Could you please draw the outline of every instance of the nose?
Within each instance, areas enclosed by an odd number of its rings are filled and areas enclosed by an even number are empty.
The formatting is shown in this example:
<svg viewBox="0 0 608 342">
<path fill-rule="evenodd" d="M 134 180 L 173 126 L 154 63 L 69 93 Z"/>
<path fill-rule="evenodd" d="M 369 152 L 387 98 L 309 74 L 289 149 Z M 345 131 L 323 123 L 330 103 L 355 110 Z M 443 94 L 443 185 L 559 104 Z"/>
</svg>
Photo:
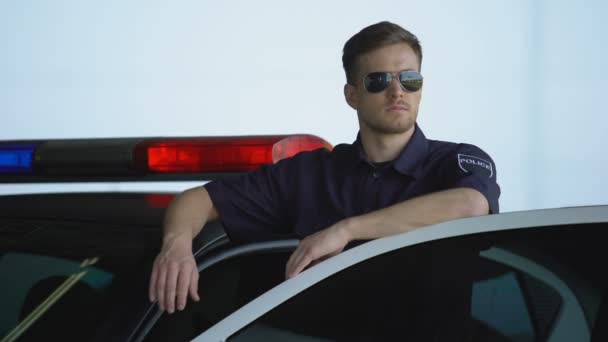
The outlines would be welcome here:
<svg viewBox="0 0 608 342">
<path fill-rule="evenodd" d="M 401 86 L 398 77 L 393 77 L 393 78 L 390 83 L 387 90 L 387 95 L 391 98 L 399 98 L 403 96 L 404 91 Z"/>
</svg>

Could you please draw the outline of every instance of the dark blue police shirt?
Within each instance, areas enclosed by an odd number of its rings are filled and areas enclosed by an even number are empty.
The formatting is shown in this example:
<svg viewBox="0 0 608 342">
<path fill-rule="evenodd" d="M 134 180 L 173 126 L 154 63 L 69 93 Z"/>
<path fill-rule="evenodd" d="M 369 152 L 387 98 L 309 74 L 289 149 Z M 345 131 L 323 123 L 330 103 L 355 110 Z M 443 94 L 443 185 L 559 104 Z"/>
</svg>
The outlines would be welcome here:
<svg viewBox="0 0 608 342">
<path fill-rule="evenodd" d="M 428 140 L 417 125 L 413 136 L 398 157 L 393 161 L 381 166 L 375 165 L 367 160 L 359 136 L 353 144 L 339 144 L 331 151 L 324 149 L 301 153 L 272 165 L 266 165 L 255 171 L 235 177 L 209 182 L 205 186 L 220 216 L 228 236 L 234 241 L 252 241 L 292 237 L 301 238 L 328 227 L 342 219 L 367 213 L 422 195 L 444 190 L 463 187 L 476 189 L 486 197 L 491 213 L 498 213 L 500 189 L 496 181 L 496 168 L 490 156 L 474 145 Z"/>
</svg>

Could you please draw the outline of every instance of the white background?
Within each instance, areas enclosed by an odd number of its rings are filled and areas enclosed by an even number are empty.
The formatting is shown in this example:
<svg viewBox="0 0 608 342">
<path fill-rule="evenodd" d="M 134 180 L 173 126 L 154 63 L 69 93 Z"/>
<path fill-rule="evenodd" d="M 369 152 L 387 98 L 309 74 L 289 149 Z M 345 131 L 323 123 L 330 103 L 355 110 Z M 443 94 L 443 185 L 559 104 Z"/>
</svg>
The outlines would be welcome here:
<svg viewBox="0 0 608 342">
<path fill-rule="evenodd" d="M 341 64 L 341 51 L 345 41 L 364 26 L 388 19 L 414 32 L 421 41 L 424 53 L 423 70 L 425 85 L 418 121 L 428 138 L 476 144 L 492 156 L 497 165 L 502 211 L 608 203 L 608 162 L 605 151 L 608 129 L 606 101 L 608 94 L 608 2 L 600 0 L 408 1 L 126 1 L 0 1 L 0 140 L 55 138 L 313 133 L 335 144 L 354 141 L 357 131 L 356 113 L 346 105 L 341 91 L 345 80 Z M 61 184 L 52 186 L 28 185 L 0 185 L 0 193 L 40 191 L 78 191 L 78 185 Z M 90 184 L 86 188 L 124 190 L 128 185 Z M 162 187 L 184 188 L 193 184 L 143 184 L 139 188 Z"/>
</svg>

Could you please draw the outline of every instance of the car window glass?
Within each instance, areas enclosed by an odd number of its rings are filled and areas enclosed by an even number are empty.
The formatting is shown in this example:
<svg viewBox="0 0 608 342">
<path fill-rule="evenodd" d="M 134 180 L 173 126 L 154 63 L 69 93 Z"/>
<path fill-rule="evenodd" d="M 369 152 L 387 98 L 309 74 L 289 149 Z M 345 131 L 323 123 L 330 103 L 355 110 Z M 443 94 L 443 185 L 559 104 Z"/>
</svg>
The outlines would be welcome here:
<svg viewBox="0 0 608 342">
<path fill-rule="evenodd" d="M 461 336 L 464 341 L 545 341 L 554 334 L 565 340 L 588 340 L 596 319 L 600 300 L 606 285 L 606 274 L 592 265 L 606 258 L 606 249 L 597 243 L 604 228 L 599 225 L 586 225 L 583 232 L 576 226 L 518 230 L 447 239 L 405 248 L 381 255 L 352 266 L 314 285 L 271 310 L 231 337 L 230 341 L 260 340 L 269 341 L 342 341 L 402 339 L 421 340 L 441 340 L 447 336 Z"/>
<path fill-rule="evenodd" d="M 47 339 L 61 332 L 62 337 L 84 338 L 94 333 L 94 321 L 103 305 L 103 300 L 113 279 L 113 274 L 95 267 L 100 258 L 95 257 L 73 260 L 42 255 L 19 253 L 5 253 L 0 260 L 0 274 L 11 275 L 0 282 L 0 301 L 3 306 L 0 316 L 0 335 L 7 341 L 18 339 L 22 341 Z"/>
<path fill-rule="evenodd" d="M 160 238 L 160 228 L 130 224 L 126 226 L 96 221 L 68 221 L 57 219 L 17 219 L 0 217 L 0 271 L 3 276 L 0 286 L 0 341 L 11 333 L 12 338 L 21 333 L 20 341 L 59 340 L 87 341 L 93 336 L 105 336 L 128 335 L 149 303 L 143 295 L 139 297 L 133 293 L 145 293 L 144 285 L 149 277 L 149 269 L 158 247 Z M 66 205 L 63 201 L 57 200 L 57 204 Z"/>
<path fill-rule="evenodd" d="M 473 285 L 471 315 L 480 329 L 488 330 L 509 338 L 514 341 L 533 341 L 535 334 L 530 314 L 519 278 L 522 274 L 493 261 L 480 259 L 480 263 L 484 263 L 495 274 L 489 278 L 476 279 Z M 502 268 L 503 272 L 496 272 Z"/>
<path fill-rule="evenodd" d="M 370 259 L 333 275 L 292 298 L 268 313 L 232 340 L 239 341 L 249 340 L 253 336 L 273 331 L 277 333 L 267 336 L 267 341 L 279 341 L 290 335 L 292 339 L 345 341 L 368 340 L 394 340 L 396 336 L 409 336 L 413 340 L 428 340 L 423 338 L 425 332 L 436 328 L 436 324 L 422 324 L 426 322 L 439 321 L 442 333 L 449 335 L 456 333 L 464 322 L 460 319 L 470 312 L 470 304 L 463 300 L 463 296 L 470 295 L 471 289 L 466 280 L 473 276 L 471 268 L 462 266 L 473 262 L 477 256 L 473 248 L 430 248 L 405 248 Z M 450 291 L 444 291 L 439 284 L 450 283 Z"/>
</svg>

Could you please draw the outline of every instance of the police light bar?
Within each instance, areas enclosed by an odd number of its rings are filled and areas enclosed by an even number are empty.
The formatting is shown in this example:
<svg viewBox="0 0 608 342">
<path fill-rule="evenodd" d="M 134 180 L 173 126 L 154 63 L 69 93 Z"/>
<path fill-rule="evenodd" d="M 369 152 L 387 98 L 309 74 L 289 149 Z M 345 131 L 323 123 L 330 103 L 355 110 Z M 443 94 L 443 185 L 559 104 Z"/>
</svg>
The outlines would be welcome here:
<svg viewBox="0 0 608 342">
<path fill-rule="evenodd" d="M 227 173 L 238 173 L 254 170 L 265 164 L 275 163 L 303 151 L 308 151 L 322 148 L 333 149 L 328 142 L 315 135 L 295 135 L 200 137 L 77 139 L 18 142 L 0 142 L 0 182 L 97 181 L 140 180 L 158 180 L 215 179 Z"/>
<path fill-rule="evenodd" d="M 32 172 L 32 160 L 36 145 L 32 144 L 7 144 L 9 143 L 0 145 L 0 173 L 27 173 Z"/>
<path fill-rule="evenodd" d="M 328 143 L 314 136 L 304 136 L 271 136 L 249 137 L 227 137 L 190 139 L 144 143 L 139 147 L 144 149 L 147 154 L 147 160 L 149 169 L 156 172 L 234 172 L 254 170 L 265 164 L 275 163 L 282 159 L 293 156 L 299 152 L 321 148 L 331 149 Z"/>
</svg>

